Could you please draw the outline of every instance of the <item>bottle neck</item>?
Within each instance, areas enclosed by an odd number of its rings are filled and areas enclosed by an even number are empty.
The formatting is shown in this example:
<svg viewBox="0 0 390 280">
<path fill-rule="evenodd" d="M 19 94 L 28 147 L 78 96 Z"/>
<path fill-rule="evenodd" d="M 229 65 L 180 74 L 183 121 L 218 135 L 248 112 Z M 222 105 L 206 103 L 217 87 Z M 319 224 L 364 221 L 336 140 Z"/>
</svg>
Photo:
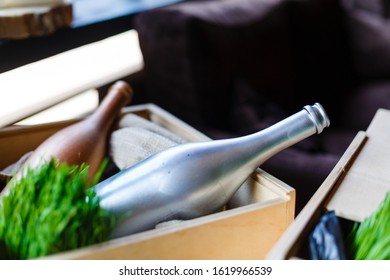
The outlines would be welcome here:
<svg viewBox="0 0 390 280">
<path fill-rule="evenodd" d="M 276 154 L 285 149 L 316 133 L 320 133 L 324 127 L 329 126 L 329 120 L 324 111 L 316 110 L 316 106 L 308 106 L 299 112 L 263 130 L 250 135 L 237 138 L 233 141 L 236 143 L 238 149 L 246 152 L 242 152 L 242 156 L 247 158 L 241 160 L 254 169 Z"/>
<path fill-rule="evenodd" d="M 90 116 L 89 121 L 93 122 L 95 126 L 102 128 L 110 127 L 115 118 L 117 117 L 122 107 L 126 105 L 130 100 L 132 96 L 132 90 L 128 85 L 123 82 L 119 81 L 112 86 L 109 90 L 107 94 L 99 106 L 94 113 Z"/>
</svg>

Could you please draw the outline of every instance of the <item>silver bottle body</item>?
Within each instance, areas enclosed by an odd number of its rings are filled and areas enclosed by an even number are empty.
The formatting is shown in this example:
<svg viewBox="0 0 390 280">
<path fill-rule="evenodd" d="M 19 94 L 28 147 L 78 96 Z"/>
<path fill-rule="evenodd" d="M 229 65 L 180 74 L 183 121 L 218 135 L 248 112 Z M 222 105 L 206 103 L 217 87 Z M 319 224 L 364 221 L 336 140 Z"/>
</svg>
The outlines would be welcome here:
<svg viewBox="0 0 390 280">
<path fill-rule="evenodd" d="M 111 237 L 118 237 L 151 229 L 158 223 L 174 219 L 189 219 L 213 213 L 225 205 L 251 173 L 266 160 L 282 150 L 316 133 L 320 133 L 329 123 L 329 119 L 320 104 L 312 106 L 305 106 L 303 110 L 262 131 L 246 136 L 231 139 L 194 143 L 189 143 L 173 147 L 150 157 L 102 182 L 94 187 L 101 200 L 101 206 L 117 217 L 119 222 Z"/>
</svg>

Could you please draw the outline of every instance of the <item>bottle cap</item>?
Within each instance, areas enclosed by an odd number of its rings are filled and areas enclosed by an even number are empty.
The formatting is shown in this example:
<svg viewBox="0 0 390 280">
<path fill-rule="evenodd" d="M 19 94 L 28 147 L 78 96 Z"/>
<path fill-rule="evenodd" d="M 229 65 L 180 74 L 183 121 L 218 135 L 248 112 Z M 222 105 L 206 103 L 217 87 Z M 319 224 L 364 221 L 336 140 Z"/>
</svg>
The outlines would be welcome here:
<svg viewBox="0 0 390 280">
<path fill-rule="evenodd" d="M 330 121 L 327 114 L 321 104 L 317 103 L 316 103 L 312 106 L 307 105 L 303 108 L 308 112 L 309 115 L 316 127 L 317 133 L 318 134 L 322 132 L 324 128 L 328 127 L 330 125 Z"/>
</svg>

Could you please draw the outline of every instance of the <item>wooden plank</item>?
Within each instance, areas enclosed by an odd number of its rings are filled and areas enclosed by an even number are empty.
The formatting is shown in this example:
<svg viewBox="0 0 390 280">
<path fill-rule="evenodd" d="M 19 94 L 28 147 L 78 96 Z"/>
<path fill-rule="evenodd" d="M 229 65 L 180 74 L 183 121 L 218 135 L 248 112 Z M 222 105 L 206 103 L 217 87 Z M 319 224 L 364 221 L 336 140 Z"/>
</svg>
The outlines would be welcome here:
<svg viewBox="0 0 390 280">
<path fill-rule="evenodd" d="M 14 125 L 18 126 L 35 125 L 40 124 L 56 122 L 64 121 L 83 117 L 95 110 L 99 105 L 99 94 L 96 89 L 92 89 L 85 92 L 81 93 L 62 102 L 30 117 L 19 122 Z"/>
<path fill-rule="evenodd" d="M 337 184 L 342 181 L 349 168 L 353 163 L 366 141 L 366 133 L 361 131 L 356 136 L 337 164 L 306 205 L 296 218 L 291 226 L 286 231 L 267 256 L 268 259 L 289 259 L 296 256 L 302 246 L 306 245 L 307 237 L 314 227 L 323 211 L 328 198 L 332 195 L 336 188 Z"/>
<path fill-rule="evenodd" d="M 13 70 L 0 74 L 0 92 L 2 99 L 0 106 L 0 128 L 12 124 L 87 90 L 105 85 L 143 69 L 143 60 L 138 41 L 138 34 L 134 29 L 129 31 L 116 35 L 98 42 L 86 45 Z"/>
<path fill-rule="evenodd" d="M 384 199 L 385 195 L 390 189 L 390 110 L 379 109 L 373 119 L 367 131 L 368 139 L 365 145 L 354 163 L 348 171 L 342 183 L 335 194 L 329 202 L 327 206 L 328 210 L 334 210 L 338 216 L 355 221 L 361 221 L 370 214 L 379 204 Z"/>
<path fill-rule="evenodd" d="M 0 0 L 0 8 L 22 7 L 25 6 L 45 5 L 55 5 L 62 4 L 65 2 L 70 2 L 67 0 Z"/>
<path fill-rule="evenodd" d="M 244 259 L 264 259 L 266 255 L 291 222 L 291 217 L 287 217 L 286 213 L 290 207 L 291 202 L 279 199 L 275 200 L 246 206 L 210 215 L 173 225 L 110 241 L 97 245 L 78 250 L 51 256 L 46 259 L 86 259 L 90 260 L 119 259 L 159 260 L 166 259 L 209 259 L 231 260 Z"/>
<path fill-rule="evenodd" d="M 23 6 L 11 7 L 7 6 L 0 9 L 0 38 L 11 39 L 22 39 L 34 36 L 41 36 L 50 34 L 61 28 L 68 27 L 71 25 L 73 17 L 72 3 L 63 3 L 61 4 L 43 5 Z"/>
<path fill-rule="evenodd" d="M 361 221 L 370 214 L 384 198 L 386 194 L 390 189 L 390 110 L 379 109 L 370 124 L 366 132 L 360 132 L 355 138 L 334 169 L 298 216 L 267 257 L 271 259 L 285 259 L 296 258 L 298 254 L 308 246 L 307 239 L 314 227 L 325 210 L 329 211 L 334 210 L 337 216 L 353 221 Z"/>
</svg>

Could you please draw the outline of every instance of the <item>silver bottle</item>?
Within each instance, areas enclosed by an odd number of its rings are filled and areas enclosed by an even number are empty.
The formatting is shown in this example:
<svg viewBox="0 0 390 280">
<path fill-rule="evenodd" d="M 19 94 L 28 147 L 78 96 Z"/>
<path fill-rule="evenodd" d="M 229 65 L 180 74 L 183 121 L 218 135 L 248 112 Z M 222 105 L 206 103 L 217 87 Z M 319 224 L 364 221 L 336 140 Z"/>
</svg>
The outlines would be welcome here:
<svg viewBox="0 0 390 280">
<path fill-rule="evenodd" d="M 319 103 L 312 106 L 305 106 L 303 110 L 259 132 L 246 136 L 231 139 L 182 144 L 158 153 L 152 156 L 100 183 L 94 187 L 101 200 L 101 205 L 120 221 L 112 233 L 112 237 L 118 237 L 135 233 L 154 228 L 157 223 L 175 219 L 189 219 L 212 213 L 224 206 L 253 171 L 266 160 L 282 150 L 316 133 L 321 133 L 325 127 L 329 126 L 329 120 L 324 110 Z"/>
</svg>

